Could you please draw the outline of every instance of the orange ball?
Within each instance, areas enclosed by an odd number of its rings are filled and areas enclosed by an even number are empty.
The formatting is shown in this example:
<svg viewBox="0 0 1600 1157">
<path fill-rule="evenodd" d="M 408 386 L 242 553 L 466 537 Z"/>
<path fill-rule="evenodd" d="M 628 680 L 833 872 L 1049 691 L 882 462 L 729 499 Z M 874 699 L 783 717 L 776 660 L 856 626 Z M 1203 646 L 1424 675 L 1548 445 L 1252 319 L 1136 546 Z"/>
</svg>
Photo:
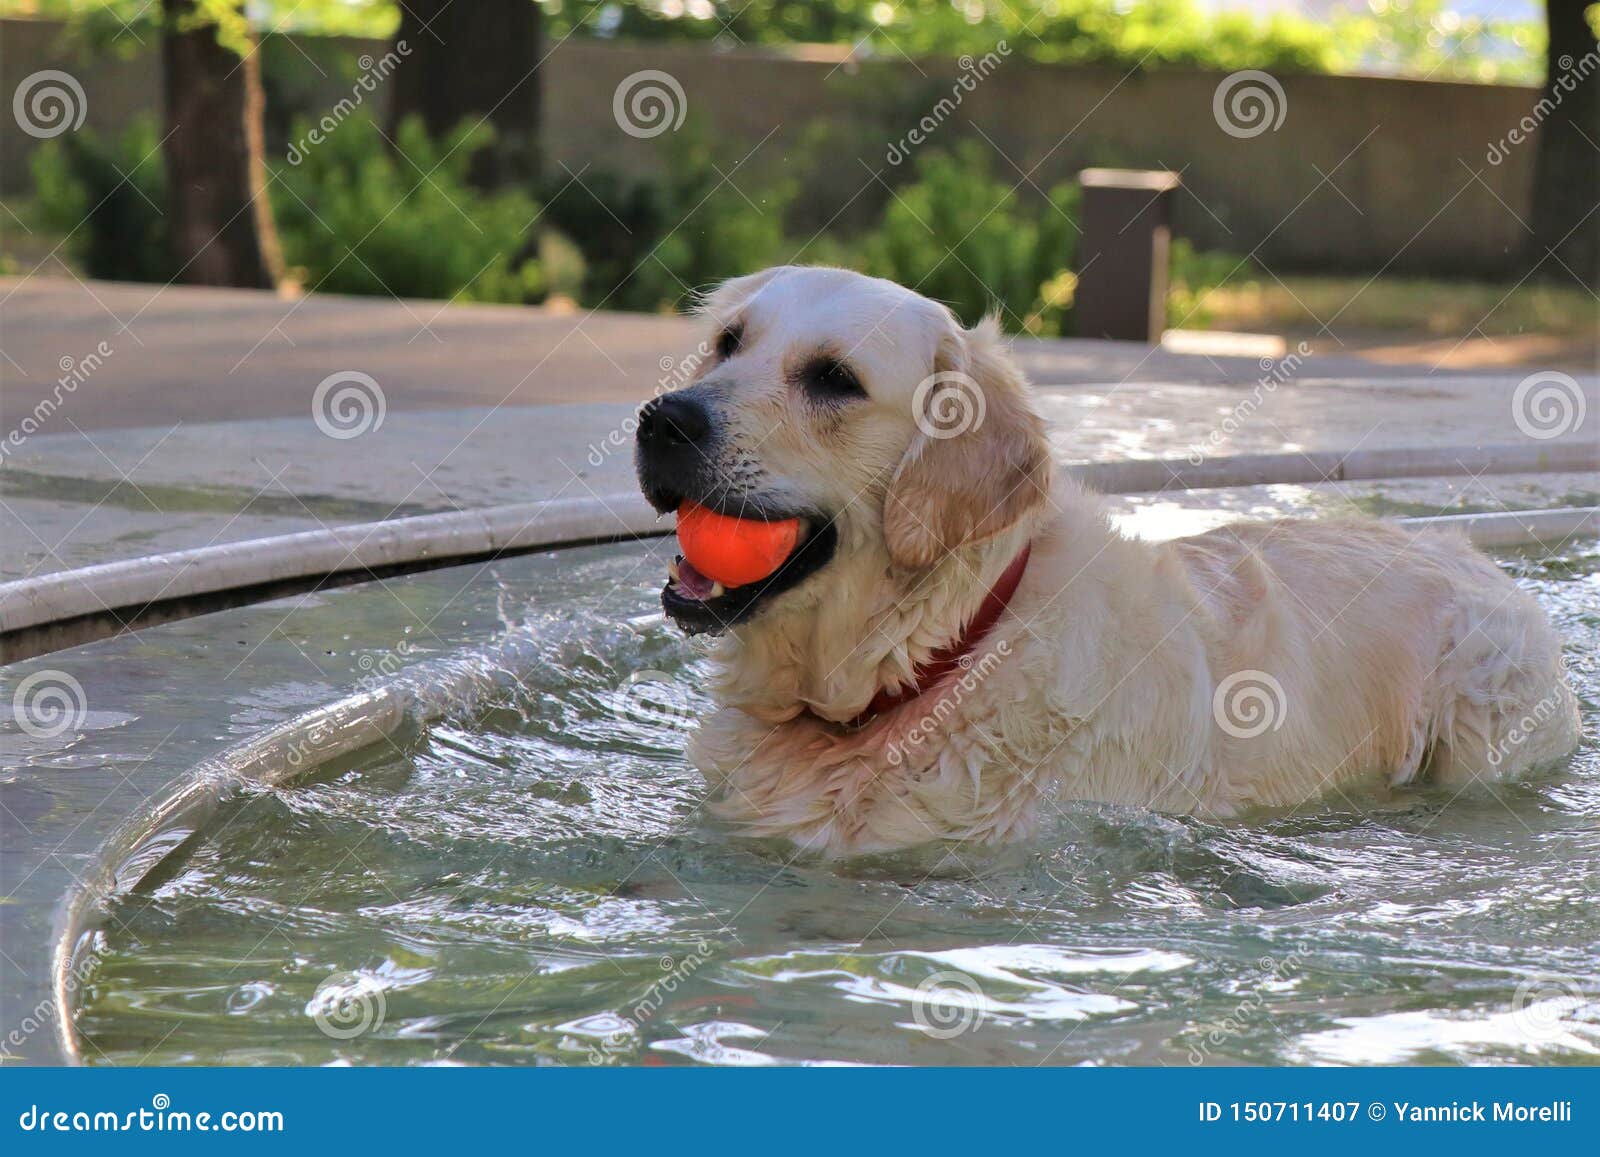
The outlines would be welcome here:
<svg viewBox="0 0 1600 1157">
<path fill-rule="evenodd" d="M 741 586 L 766 578 L 779 568 L 799 541 L 801 523 L 798 518 L 775 521 L 736 518 L 714 512 L 690 502 L 684 502 L 677 513 L 677 535 L 687 561 L 701 574 L 729 587 Z"/>
</svg>

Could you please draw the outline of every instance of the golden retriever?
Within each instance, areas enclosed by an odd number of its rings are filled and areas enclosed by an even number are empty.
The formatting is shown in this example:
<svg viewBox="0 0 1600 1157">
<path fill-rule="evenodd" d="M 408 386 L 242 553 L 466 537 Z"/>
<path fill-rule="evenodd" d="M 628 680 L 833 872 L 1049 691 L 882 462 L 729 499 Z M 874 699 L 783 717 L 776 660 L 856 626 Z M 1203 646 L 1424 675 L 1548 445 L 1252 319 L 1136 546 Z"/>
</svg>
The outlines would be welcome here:
<svg viewBox="0 0 1600 1157">
<path fill-rule="evenodd" d="M 1028 837 L 1053 801 L 1082 798 L 1220 818 L 1257 806 L 1297 805 L 1372 777 L 1454 784 L 1517 773 L 1570 752 L 1580 733 L 1575 699 L 1564 680 L 1558 638 L 1537 604 L 1462 539 L 1356 519 L 1247 522 L 1164 544 L 1124 538 L 1090 494 L 1054 471 L 1042 423 L 991 322 L 965 330 L 945 307 L 892 283 L 833 268 L 782 267 L 726 282 L 701 307 L 715 337 L 693 383 L 642 408 L 635 458 L 642 491 L 661 512 L 688 501 L 746 519 L 803 518 L 805 536 L 768 579 L 725 590 L 679 560 L 663 595 L 664 611 L 688 632 L 716 632 L 714 693 L 719 705 L 691 737 L 688 754 L 714 787 L 713 810 L 749 835 L 778 836 L 832 856 L 889 850 L 937 839 L 995 842 Z"/>
</svg>

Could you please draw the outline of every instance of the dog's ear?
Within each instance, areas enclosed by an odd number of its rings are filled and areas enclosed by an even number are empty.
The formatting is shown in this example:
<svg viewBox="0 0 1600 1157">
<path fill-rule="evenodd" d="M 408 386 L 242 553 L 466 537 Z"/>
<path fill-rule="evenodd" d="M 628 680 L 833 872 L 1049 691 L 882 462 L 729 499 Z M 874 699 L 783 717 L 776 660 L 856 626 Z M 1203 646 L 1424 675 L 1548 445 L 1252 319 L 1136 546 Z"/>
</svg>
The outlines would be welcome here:
<svg viewBox="0 0 1600 1157">
<path fill-rule="evenodd" d="M 719 323 L 728 321 L 781 274 L 793 268 L 789 266 L 775 266 L 747 275 L 726 279 L 699 296 L 692 311 L 697 315 Z"/>
<path fill-rule="evenodd" d="M 999 325 L 991 318 L 966 332 L 952 319 L 935 358 L 935 372 L 918 386 L 912 408 L 919 432 L 896 469 L 887 494 L 883 518 L 885 541 L 893 563 L 915 569 L 930 566 L 955 549 L 990 539 L 1009 528 L 1047 501 L 1053 469 L 1042 421 L 1032 407 L 1024 379 L 999 346 Z"/>
</svg>

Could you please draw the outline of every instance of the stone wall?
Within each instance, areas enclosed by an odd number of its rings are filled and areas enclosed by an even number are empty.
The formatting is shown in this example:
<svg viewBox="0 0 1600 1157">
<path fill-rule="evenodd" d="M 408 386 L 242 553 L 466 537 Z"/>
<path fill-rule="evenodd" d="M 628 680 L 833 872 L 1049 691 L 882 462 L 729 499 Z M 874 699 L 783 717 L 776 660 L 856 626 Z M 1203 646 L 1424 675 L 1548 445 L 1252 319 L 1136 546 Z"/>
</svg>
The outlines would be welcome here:
<svg viewBox="0 0 1600 1157">
<path fill-rule="evenodd" d="M 1492 144 L 1533 107 L 1537 93 L 1527 88 L 1357 77 L 1283 76 L 1279 126 L 1249 137 L 1224 132 L 1213 109 L 1222 74 L 1174 69 L 1138 72 L 1034 64 L 1014 55 L 989 60 L 852 61 L 831 46 L 776 52 L 679 44 L 624 45 L 574 39 L 555 46 L 543 65 L 546 169 L 558 180 L 607 168 L 636 173 L 658 169 L 675 133 L 644 138 L 622 131 L 613 109 L 620 84 L 646 69 L 668 74 L 680 90 L 683 130 L 716 140 L 740 166 L 731 178 L 748 192 L 770 179 L 792 180 L 801 190 L 794 229 L 801 237 L 826 224 L 846 229 L 869 219 L 922 151 L 973 139 L 990 157 L 993 171 L 1029 197 L 1089 166 L 1162 167 L 1183 173 L 1175 229 L 1203 248 L 1255 253 L 1274 271 L 1306 269 L 1494 276 L 1507 272 L 1526 232 L 1536 140 L 1513 147 L 1497 165 L 1487 160 Z M 115 132 L 136 114 L 160 111 L 157 51 L 86 56 L 48 22 L 0 21 L 0 54 L 7 93 L 40 68 L 70 72 L 84 87 L 90 128 Z M 311 37 L 299 41 L 328 75 L 323 78 L 290 44 L 275 45 L 279 67 L 267 69 L 278 137 L 291 110 L 319 115 L 350 95 L 361 55 L 383 56 L 383 44 Z M 0 143 L 0 190 L 12 195 L 28 189 L 26 156 L 35 144 L 7 115 Z M 920 123 L 932 126 L 919 146 L 907 134 Z M 381 83 L 367 101 L 382 104 Z"/>
</svg>

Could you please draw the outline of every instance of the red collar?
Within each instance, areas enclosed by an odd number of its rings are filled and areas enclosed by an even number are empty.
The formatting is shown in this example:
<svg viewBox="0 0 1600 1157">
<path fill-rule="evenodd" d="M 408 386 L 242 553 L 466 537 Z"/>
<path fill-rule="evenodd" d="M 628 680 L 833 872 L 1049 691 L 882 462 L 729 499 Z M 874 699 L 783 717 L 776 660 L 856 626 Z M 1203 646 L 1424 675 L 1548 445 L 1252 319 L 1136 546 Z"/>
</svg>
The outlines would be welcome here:
<svg viewBox="0 0 1600 1157">
<path fill-rule="evenodd" d="M 915 668 L 912 683 L 891 691 L 885 688 L 879 689 L 864 711 L 846 725 L 853 727 L 860 726 L 880 715 L 919 697 L 958 667 L 997 623 L 1015 593 L 1026 568 L 1031 551 L 1031 542 L 1026 544 L 989 590 L 983 602 L 953 643 L 935 652 Z"/>
</svg>

